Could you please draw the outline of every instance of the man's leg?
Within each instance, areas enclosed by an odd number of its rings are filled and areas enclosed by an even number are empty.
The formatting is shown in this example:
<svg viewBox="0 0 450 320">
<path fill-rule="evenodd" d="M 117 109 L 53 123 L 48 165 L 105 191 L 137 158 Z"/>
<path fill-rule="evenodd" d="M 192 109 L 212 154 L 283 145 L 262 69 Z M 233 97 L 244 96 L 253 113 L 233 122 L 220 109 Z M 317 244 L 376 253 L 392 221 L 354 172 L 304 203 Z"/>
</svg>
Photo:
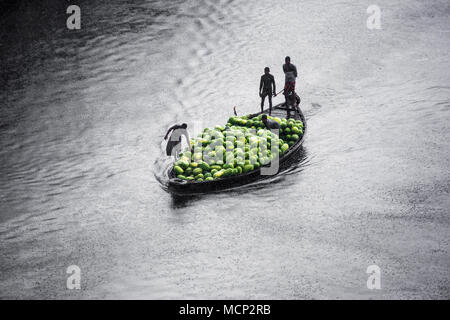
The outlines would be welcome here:
<svg viewBox="0 0 450 320">
<path fill-rule="evenodd" d="M 294 94 L 292 90 L 292 83 L 288 82 L 285 87 L 285 96 L 286 100 L 287 118 L 289 119 L 291 117 L 290 114 L 291 105 L 293 107 L 292 99 Z"/>
<path fill-rule="evenodd" d="M 288 104 L 288 92 L 289 86 L 288 88 L 288 83 L 286 82 L 285 84 L 283 93 L 285 97 L 285 105 L 287 108 Z"/>
<path fill-rule="evenodd" d="M 266 96 L 264 92 L 261 97 L 261 112 L 263 112 L 264 108 L 264 104 L 265 98 Z"/>
<path fill-rule="evenodd" d="M 287 118 L 288 120 L 291 116 L 290 117 L 291 103 L 291 99 L 292 95 L 291 92 L 288 92 L 286 95 L 286 104 L 287 114 Z"/>
<path fill-rule="evenodd" d="M 272 94 L 270 93 L 268 94 L 269 106 L 269 115 L 271 115 L 272 109 Z"/>
<path fill-rule="evenodd" d="M 297 93 L 295 93 L 295 108 L 298 113 L 300 113 L 299 104 L 300 106 L 301 99 Z"/>
<path fill-rule="evenodd" d="M 174 147 L 172 153 L 172 154 L 175 158 L 176 159 L 180 158 L 179 157 L 180 152 L 181 154 L 181 143 L 177 143 Z"/>
</svg>

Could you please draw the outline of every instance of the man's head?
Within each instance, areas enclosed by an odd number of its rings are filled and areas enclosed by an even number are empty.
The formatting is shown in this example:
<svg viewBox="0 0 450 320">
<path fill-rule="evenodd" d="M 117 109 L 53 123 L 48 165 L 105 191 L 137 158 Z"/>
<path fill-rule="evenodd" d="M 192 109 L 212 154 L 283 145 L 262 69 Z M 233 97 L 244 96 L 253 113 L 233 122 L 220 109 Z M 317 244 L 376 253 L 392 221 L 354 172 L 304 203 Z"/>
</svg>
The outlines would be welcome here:
<svg viewBox="0 0 450 320">
<path fill-rule="evenodd" d="M 265 67 L 264 70 L 265 74 L 269 74 L 270 72 L 270 68 L 269 67 Z"/>
<path fill-rule="evenodd" d="M 187 128 L 187 124 L 186 123 L 182 123 L 181 126 L 184 130 L 185 129 Z"/>
<path fill-rule="evenodd" d="M 268 115 L 264 114 L 262 116 L 262 122 L 265 123 L 267 122 L 267 116 Z"/>
<path fill-rule="evenodd" d="M 285 59 L 286 64 L 289 64 L 290 62 L 290 57 L 288 56 L 286 56 Z"/>
</svg>

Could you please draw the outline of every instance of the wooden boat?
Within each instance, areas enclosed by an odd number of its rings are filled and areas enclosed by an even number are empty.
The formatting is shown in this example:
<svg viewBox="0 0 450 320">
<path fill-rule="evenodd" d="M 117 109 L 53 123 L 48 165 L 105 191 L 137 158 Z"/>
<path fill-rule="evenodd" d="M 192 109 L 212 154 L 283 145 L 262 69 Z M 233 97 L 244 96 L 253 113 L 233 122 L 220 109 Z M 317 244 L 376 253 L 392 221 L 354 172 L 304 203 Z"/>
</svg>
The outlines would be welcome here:
<svg viewBox="0 0 450 320">
<path fill-rule="evenodd" d="M 232 189 L 250 183 L 268 176 L 261 175 L 261 168 L 256 169 L 239 175 L 229 176 L 209 181 L 203 181 L 199 182 L 195 181 L 187 181 L 176 178 L 175 172 L 171 168 L 168 172 L 169 177 L 168 188 L 169 191 L 177 195 L 192 195 L 206 193 L 223 190 Z M 307 129 L 307 124 L 304 115 L 298 106 L 296 110 L 290 110 L 290 118 L 302 121 L 304 125 L 303 130 L 303 134 L 300 139 L 287 150 L 279 159 L 279 168 L 286 166 L 294 155 L 298 153 L 302 146 Z M 287 118 L 287 110 L 284 103 L 280 103 L 272 108 L 272 116 L 282 118 Z M 263 113 L 268 114 L 269 109 L 268 109 L 261 112 L 254 115 L 256 116 Z"/>
</svg>

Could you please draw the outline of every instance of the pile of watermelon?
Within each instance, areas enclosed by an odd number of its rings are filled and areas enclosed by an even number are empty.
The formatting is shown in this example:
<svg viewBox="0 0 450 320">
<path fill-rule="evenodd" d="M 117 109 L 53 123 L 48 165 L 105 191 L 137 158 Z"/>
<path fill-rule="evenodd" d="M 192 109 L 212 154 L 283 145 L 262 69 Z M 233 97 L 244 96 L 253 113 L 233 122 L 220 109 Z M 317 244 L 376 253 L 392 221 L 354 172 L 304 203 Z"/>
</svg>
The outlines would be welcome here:
<svg viewBox="0 0 450 320">
<path fill-rule="evenodd" d="M 190 141 L 190 148 L 181 154 L 179 160 L 175 162 L 173 169 L 178 179 L 195 182 L 210 181 L 234 175 L 238 175 L 252 171 L 270 163 L 274 159 L 282 155 L 303 135 L 303 124 L 300 120 L 284 119 L 268 116 L 268 119 L 277 121 L 280 125 L 279 135 L 267 130 L 261 120 L 261 115 L 250 119 L 248 115 L 240 117 L 230 117 L 225 126 L 216 125 L 214 129 L 206 128 L 195 138 Z"/>
</svg>

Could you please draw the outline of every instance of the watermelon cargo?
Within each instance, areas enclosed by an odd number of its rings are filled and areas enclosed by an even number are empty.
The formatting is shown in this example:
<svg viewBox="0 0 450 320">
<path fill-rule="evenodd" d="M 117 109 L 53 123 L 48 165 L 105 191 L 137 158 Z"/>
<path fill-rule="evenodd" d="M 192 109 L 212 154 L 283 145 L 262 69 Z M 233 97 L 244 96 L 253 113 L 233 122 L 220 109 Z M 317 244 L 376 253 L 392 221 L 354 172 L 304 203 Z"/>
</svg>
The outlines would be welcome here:
<svg viewBox="0 0 450 320">
<path fill-rule="evenodd" d="M 214 129 L 206 128 L 198 136 L 190 141 L 190 148 L 180 155 L 180 159 L 174 163 L 173 169 L 178 179 L 197 182 L 208 181 L 234 175 L 246 173 L 265 165 L 282 155 L 302 137 L 304 124 L 301 120 L 287 119 L 281 119 L 277 117 L 269 117 L 280 124 L 279 136 L 266 128 L 261 120 L 262 115 L 249 119 L 249 116 L 231 117 L 225 126 L 216 125 Z"/>
</svg>

